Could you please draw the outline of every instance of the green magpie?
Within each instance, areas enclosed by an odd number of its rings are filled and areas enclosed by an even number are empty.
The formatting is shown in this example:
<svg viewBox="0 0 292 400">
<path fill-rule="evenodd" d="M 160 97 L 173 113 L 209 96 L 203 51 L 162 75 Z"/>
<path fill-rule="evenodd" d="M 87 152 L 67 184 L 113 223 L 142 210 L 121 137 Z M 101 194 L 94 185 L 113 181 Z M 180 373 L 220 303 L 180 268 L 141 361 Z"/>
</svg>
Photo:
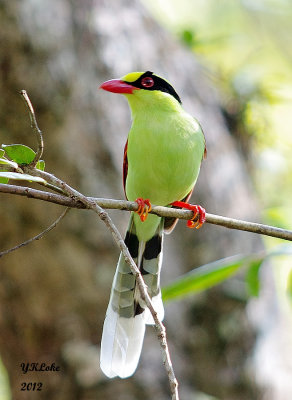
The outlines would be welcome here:
<svg viewBox="0 0 292 400">
<path fill-rule="evenodd" d="M 188 208 L 194 212 L 194 218 L 188 222 L 188 226 L 199 228 L 205 222 L 205 210 L 200 206 L 187 203 L 191 195 L 198 176 L 202 159 L 206 156 L 206 148 L 204 134 L 198 122 L 183 109 L 180 98 L 168 81 L 150 71 L 129 73 L 121 78 L 104 82 L 99 88 L 110 92 L 123 94 L 127 99 L 131 110 L 132 124 L 124 150 L 123 177 L 124 188 L 127 199 L 138 203 L 138 211 L 131 213 L 129 224 L 125 238 L 125 242 L 144 279 L 158 317 L 163 320 L 164 312 L 160 288 L 160 272 L 162 261 L 162 248 L 163 232 L 171 233 L 177 221 L 175 218 L 163 218 L 149 213 L 152 203 L 156 205 Z M 142 348 L 146 324 L 154 324 L 152 316 L 140 297 L 134 276 L 124 258 L 120 255 L 113 283 L 102 334 L 100 363 L 102 371 L 110 378 L 117 376 L 124 378 L 131 376 L 136 370 Z"/>
</svg>

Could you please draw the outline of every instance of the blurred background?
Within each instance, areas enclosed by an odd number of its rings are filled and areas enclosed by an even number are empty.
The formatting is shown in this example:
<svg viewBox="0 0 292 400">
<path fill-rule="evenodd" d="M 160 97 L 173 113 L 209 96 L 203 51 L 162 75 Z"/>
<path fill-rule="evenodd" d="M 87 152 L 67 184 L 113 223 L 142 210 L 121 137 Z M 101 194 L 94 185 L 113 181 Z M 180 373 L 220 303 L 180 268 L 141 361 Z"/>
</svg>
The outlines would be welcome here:
<svg viewBox="0 0 292 400">
<path fill-rule="evenodd" d="M 17 92 L 26 89 L 34 105 L 39 125 L 44 135 L 46 169 L 87 195 L 98 197 L 123 198 L 122 177 L 123 148 L 130 125 L 130 115 L 125 98 L 96 90 L 104 80 L 119 77 L 131 71 L 150 70 L 168 79 L 182 98 L 184 107 L 200 121 L 206 135 L 208 158 L 203 163 L 192 201 L 203 205 L 208 212 L 292 229 L 291 216 L 292 175 L 291 146 L 292 137 L 291 30 L 292 6 L 290 0 L 222 0 L 155 0 L 140 1 L 120 0 L 68 0 L 44 2 L 33 0 L 0 0 L 0 144 L 23 143 L 35 149 L 36 144 L 24 103 Z M 148 327 L 140 364 L 134 376 L 126 380 L 108 380 L 99 369 L 99 349 L 102 326 L 118 255 L 118 251 L 104 225 L 88 211 L 72 210 L 59 226 L 41 240 L 0 259 L 0 399 L 98 399 L 169 399 L 169 387 L 154 329 Z M 193 232 L 180 222 L 174 232 L 165 239 L 162 284 L 167 287 L 183 274 L 213 261 L 238 254 L 252 255 L 253 263 L 243 263 L 238 274 L 217 286 L 166 302 L 166 325 L 174 368 L 180 385 L 181 399 L 212 400 L 290 400 L 292 396 L 291 282 L 291 248 L 282 241 L 205 224 L 201 230 Z M 39 233 L 61 214 L 62 208 L 56 205 L 0 193 L 0 251 L 7 249 Z M 21 363 L 43 362 L 60 366 L 60 372 L 22 373 Z M 126 229 L 128 217 L 126 212 L 110 211 L 112 218 L 122 233 Z M 22 382 L 43 382 L 42 390 L 36 393 L 21 390 Z"/>
</svg>

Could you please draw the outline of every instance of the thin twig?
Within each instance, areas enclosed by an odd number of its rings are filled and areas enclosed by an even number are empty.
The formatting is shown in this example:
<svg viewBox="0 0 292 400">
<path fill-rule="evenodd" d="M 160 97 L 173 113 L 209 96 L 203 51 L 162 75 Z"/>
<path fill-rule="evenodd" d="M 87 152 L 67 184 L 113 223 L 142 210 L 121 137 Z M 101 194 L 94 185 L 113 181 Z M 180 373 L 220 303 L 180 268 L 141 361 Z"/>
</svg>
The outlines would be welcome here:
<svg viewBox="0 0 292 400">
<path fill-rule="evenodd" d="M 123 255 L 126 262 L 135 276 L 137 281 L 141 297 L 145 302 L 151 313 L 154 320 L 158 338 L 163 354 L 163 361 L 169 380 L 172 400 L 179 400 L 178 389 L 178 384 L 172 365 L 166 337 L 166 331 L 163 324 L 159 319 L 153 305 L 140 271 L 133 259 L 120 233 L 112 221 L 107 212 L 96 203 L 95 199 L 89 198 L 71 187 L 69 185 L 53 175 L 36 169 L 29 166 L 24 166 L 24 171 L 32 175 L 41 177 L 47 181 L 48 183 L 61 189 L 65 194 L 76 202 L 81 202 L 86 208 L 94 211 L 106 225 L 112 234 L 113 238 Z"/>
<path fill-rule="evenodd" d="M 103 211 L 102 215 L 99 215 L 108 228 L 112 234 L 123 255 L 125 260 L 131 269 L 132 273 L 135 275 L 141 297 L 149 309 L 154 320 L 158 338 L 162 350 L 163 358 L 163 362 L 168 376 L 172 398 L 172 400 L 179 400 L 178 387 L 178 382 L 176 378 L 172 364 L 168 346 L 165 327 L 158 317 L 156 310 L 154 308 L 145 283 L 139 269 L 132 258 L 127 247 L 118 230 L 107 213 Z"/>
<path fill-rule="evenodd" d="M 228 228 L 250 232 L 292 241 L 292 231 L 267 225 L 229 218 L 217 215 L 206 213 L 206 223 L 214 224 Z M 73 208 L 88 208 L 81 202 L 75 199 L 62 195 L 38 190 L 27 187 L 18 186 L 14 185 L 0 184 L 0 192 L 14 194 L 36 199 L 42 200 Z M 102 208 L 109 209 L 116 209 L 128 211 L 136 211 L 138 207 L 136 203 L 130 201 L 110 199 L 87 197 L 88 200 L 93 201 Z M 192 211 L 178 209 L 153 205 L 151 213 L 161 216 L 168 217 L 173 217 L 186 220 L 192 218 Z M 64 193 L 63 190 L 58 188 L 59 192 Z M 54 191 L 57 186 L 54 185 Z"/>
<path fill-rule="evenodd" d="M 36 240 L 38 240 L 40 239 L 46 234 L 50 231 L 57 226 L 57 225 L 65 216 L 70 209 L 71 208 L 66 208 L 58 218 L 47 228 L 43 231 L 37 235 L 31 238 L 26 241 L 19 244 L 7 250 L 0 252 L 0 258 L 5 255 L 10 253 L 18 249 L 27 245 Z"/>
<path fill-rule="evenodd" d="M 20 93 L 24 100 L 28 108 L 31 124 L 31 126 L 33 130 L 36 134 L 38 144 L 38 148 L 35 156 L 32 162 L 31 161 L 31 165 L 35 167 L 37 163 L 40 159 L 43 153 L 44 145 L 42 133 L 38 126 L 36 119 L 34 110 L 31 102 L 25 90 L 21 90 Z"/>
</svg>

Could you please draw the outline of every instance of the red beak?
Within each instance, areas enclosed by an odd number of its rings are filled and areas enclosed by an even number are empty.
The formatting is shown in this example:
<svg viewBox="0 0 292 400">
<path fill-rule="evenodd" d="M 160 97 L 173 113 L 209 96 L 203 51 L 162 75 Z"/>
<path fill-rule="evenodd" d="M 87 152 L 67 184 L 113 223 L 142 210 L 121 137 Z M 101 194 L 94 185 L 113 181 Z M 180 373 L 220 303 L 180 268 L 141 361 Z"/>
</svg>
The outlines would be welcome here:
<svg viewBox="0 0 292 400">
<path fill-rule="evenodd" d="M 139 89 L 121 80 L 117 79 L 112 79 L 114 80 L 109 80 L 101 84 L 102 85 L 98 88 L 114 93 L 127 94 L 132 94 L 134 90 L 138 90 Z"/>
</svg>

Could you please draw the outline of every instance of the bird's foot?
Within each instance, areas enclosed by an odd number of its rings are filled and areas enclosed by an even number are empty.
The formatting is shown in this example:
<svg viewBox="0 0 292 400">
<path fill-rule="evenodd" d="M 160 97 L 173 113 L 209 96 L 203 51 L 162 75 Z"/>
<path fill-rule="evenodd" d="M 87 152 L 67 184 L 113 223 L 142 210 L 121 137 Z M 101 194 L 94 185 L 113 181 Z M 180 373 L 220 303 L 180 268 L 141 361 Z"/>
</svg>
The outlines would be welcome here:
<svg viewBox="0 0 292 400">
<path fill-rule="evenodd" d="M 149 212 L 151 211 L 152 207 L 150 202 L 149 199 L 138 198 L 134 201 L 138 204 L 138 208 L 137 211 L 135 211 L 140 217 L 141 221 L 143 222 L 145 221 L 147 217 Z"/>
<path fill-rule="evenodd" d="M 197 229 L 201 228 L 204 223 L 206 219 L 206 212 L 204 208 L 199 205 L 194 205 L 184 202 L 180 201 L 176 201 L 172 203 L 171 204 L 171 205 L 182 208 L 185 208 L 189 210 L 193 211 L 193 217 L 189 220 L 187 222 L 187 227 L 191 228 L 195 228 Z"/>
</svg>

